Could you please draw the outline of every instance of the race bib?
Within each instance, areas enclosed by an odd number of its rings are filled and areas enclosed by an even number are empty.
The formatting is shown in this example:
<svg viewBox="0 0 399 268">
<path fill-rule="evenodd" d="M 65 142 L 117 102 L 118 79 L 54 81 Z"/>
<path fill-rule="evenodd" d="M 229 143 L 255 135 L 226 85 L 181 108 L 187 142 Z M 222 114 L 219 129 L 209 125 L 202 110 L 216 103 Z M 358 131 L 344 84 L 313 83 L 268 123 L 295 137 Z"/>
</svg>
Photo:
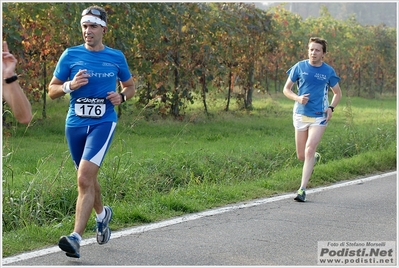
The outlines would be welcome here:
<svg viewBox="0 0 399 268">
<path fill-rule="evenodd" d="M 100 118 L 105 114 L 106 108 L 106 99 L 104 98 L 93 98 L 81 97 L 83 98 L 78 98 L 75 103 L 75 114 L 78 116 L 88 118 Z"/>
<path fill-rule="evenodd" d="M 302 122 L 308 123 L 312 123 L 316 122 L 316 118 L 314 117 L 310 117 L 303 115 L 302 116 Z"/>
</svg>

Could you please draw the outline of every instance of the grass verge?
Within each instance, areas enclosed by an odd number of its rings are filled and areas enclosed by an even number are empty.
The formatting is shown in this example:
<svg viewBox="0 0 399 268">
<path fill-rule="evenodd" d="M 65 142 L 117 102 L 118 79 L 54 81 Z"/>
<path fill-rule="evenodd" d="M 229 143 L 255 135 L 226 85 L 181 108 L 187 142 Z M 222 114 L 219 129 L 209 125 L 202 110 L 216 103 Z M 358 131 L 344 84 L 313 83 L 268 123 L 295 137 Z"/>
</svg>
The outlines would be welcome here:
<svg viewBox="0 0 399 268">
<path fill-rule="evenodd" d="M 259 96 L 254 103 L 255 109 L 248 112 L 237 110 L 223 112 L 221 106 L 210 107 L 212 116 L 205 116 L 199 107 L 190 108 L 184 121 L 158 120 L 152 111 L 126 108 L 120 121 L 112 144 L 99 175 L 104 204 L 111 205 L 115 213 L 111 226 L 114 231 L 119 229 L 165 219 L 237 202 L 294 191 L 299 187 L 302 165 L 296 158 L 293 129 L 291 120 L 292 102 L 281 96 Z M 70 233 L 73 229 L 76 195 L 76 176 L 64 136 L 64 123 L 67 104 L 65 99 L 49 103 L 48 116 L 45 120 L 37 119 L 27 128 L 17 124 L 3 130 L 3 257 L 56 244 L 60 236 Z M 321 163 L 317 165 L 308 187 L 316 187 L 363 176 L 396 169 L 396 99 L 367 100 L 354 98 L 349 99 L 344 98 L 338 107 L 318 149 L 323 157 Z M 93 220 L 88 223 L 84 237 L 94 236 L 94 213 Z"/>
</svg>

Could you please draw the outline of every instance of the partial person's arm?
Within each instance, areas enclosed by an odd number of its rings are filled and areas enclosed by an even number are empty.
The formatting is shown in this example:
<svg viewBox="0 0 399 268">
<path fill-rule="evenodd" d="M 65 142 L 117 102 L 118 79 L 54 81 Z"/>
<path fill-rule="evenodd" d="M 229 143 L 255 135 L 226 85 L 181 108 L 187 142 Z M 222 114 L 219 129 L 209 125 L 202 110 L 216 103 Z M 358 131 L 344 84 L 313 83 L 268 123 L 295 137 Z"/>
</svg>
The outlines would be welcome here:
<svg viewBox="0 0 399 268">
<path fill-rule="evenodd" d="M 63 90 L 63 84 L 65 83 L 54 76 L 50 82 L 48 89 L 48 94 L 51 99 L 55 99 L 65 95 L 66 94 Z"/>
<path fill-rule="evenodd" d="M 55 99 L 61 97 L 70 92 L 78 89 L 82 86 L 86 85 L 88 83 L 88 79 L 89 75 L 87 74 L 87 70 L 79 70 L 79 71 L 71 81 L 64 82 L 54 76 L 53 77 L 49 84 L 48 90 L 49 90 L 48 94 L 51 99 Z"/>
<path fill-rule="evenodd" d="M 339 103 L 342 97 L 342 93 L 341 89 L 339 85 L 339 83 L 338 83 L 333 87 L 331 89 L 334 95 L 333 96 L 332 101 L 330 105 L 334 107 L 336 107 Z"/>
<path fill-rule="evenodd" d="M 311 94 L 306 94 L 299 96 L 291 90 L 294 84 L 290 78 L 288 77 L 283 90 L 283 94 L 288 98 L 297 102 L 304 105 L 308 102 L 309 98 L 307 97 Z"/>
<path fill-rule="evenodd" d="M 131 99 L 135 94 L 136 90 L 134 82 L 132 76 L 128 81 L 120 83 L 122 88 L 121 93 L 122 93 L 126 96 L 126 100 Z"/>
<path fill-rule="evenodd" d="M 31 105 L 25 94 L 17 81 L 15 81 L 9 84 L 5 83 L 3 79 L 2 90 L 2 94 L 3 98 L 9 105 L 15 117 L 20 123 L 24 124 L 28 124 L 32 120 L 32 116 Z M 11 77 L 9 76 L 3 76 L 6 77 Z"/>
<path fill-rule="evenodd" d="M 331 106 L 335 108 L 339 103 L 342 97 L 342 92 L 340 88 L 339 83 L 338 83 L 333 87 L 331 87 L 331 89 L 334 95 L 333 96 L 332 101 L 330 105 Z M 333 111 L 329 108 L 328 107 L 326 111 L 325 111 L 327 115 L 327 122 L 331 119 Z"/>
<path fill-rule="evenodd" d="M 15 57 L 9 52 L 8 47 L 6 42 L 3 42 L 4 51 L 2 53 L 3 68 L 2 73 L 3 77 L 2 88 L 2 96 L 4 100 L 8 103 L 15 117 L 20 123 L 27 124 L 32 120 L 32 116 L 31 105 L 25 94 L 19 84 L 18 80 L 6 83 L 6 79 L 16 76 L 15 69 L 17 61 Z"/>
<path fill-rule="evenodd" d="M 134 82 L 132 76 L 130 79 L 124 82 L 120 82 L 120 84 L 122 88 L 121 93 L 125 95 L 127 100 L 131 98 L 135 95 L 136 90 Z M 110 100 L 113 105 L 120 105 L 123 101 L 122 96 L 117 92 L 108 92 L 108 94 L 107 99 Z"/>
</svg>

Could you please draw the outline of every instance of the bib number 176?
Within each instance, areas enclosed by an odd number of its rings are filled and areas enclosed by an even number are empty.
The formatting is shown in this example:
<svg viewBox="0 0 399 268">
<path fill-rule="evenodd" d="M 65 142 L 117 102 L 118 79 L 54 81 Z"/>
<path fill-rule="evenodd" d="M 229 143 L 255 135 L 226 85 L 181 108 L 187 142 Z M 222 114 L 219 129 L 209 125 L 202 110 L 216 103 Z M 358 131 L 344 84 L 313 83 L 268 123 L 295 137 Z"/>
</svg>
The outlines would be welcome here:
<svg viewBox="0 0 399 268">
<path fill-rule="evenodd" d="M 80 98 L 76 100 L 75 105 L 75 114 L 78 116 L 88 118 L 98 118 L 102 117 L 105 113 L 106 109 L 105 98 Z"/>
</svg>

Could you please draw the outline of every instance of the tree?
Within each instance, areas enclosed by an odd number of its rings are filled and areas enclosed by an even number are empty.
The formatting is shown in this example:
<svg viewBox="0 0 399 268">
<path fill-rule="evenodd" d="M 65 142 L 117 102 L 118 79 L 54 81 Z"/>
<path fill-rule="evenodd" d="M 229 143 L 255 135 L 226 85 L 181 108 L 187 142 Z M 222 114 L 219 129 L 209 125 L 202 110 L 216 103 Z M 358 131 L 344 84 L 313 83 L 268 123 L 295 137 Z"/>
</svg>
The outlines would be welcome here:
<svg viewBox="0 0 399 268">
<path fill-rule="evenodd" d="M 105 8 L 108 14 L 108 31 L 104 38 L 105 44 L 124 52 L 138 86 L 137 95 L 139 99 L 137 104 L 156 111 L 164 116 L 171 115 L 179 119 L 183 117 L 187 106 L 200 99 L 207 114 L 211 95 L 226 90 L 226 109 L 228 111 L 235 84 L 244 89 L 236 94 L 238 103 L 243 103 L 242 108 L 251 109 L 254 89 L 259 89 L 266 93 L 273 84 L 276 92 L 280 91 L 286 78 L 286 70 L 299 60 L 306 58 L 306 46 L 310 37 L 317 35 L 327 39 L 329 43 L 326 60 L 336 69 L 346 94 L 371 97 L 377 94 L 391 93 L 396 94 L 396 30 L 381 24 L 377 26 L 362 26 L 353 16 L 344 21 L 335 19 L 325 5 L 320 9 L 321 17 L 304 19 L 286 9 L 284 4 L 265 10 L 257 9 L 254 5 L 245 3 L 192 3 L 114 2 L 108 3 L 94 3 Z M 7 41 L 11 50 L 18 60 L 17 71 L 20 75 L 20 82 L 32 102 L 43 103 L 42 118 L 46 118 L 46 98 L 49 79 L 62 52 L 68 47 L 82 44 L 82 34 L 79 24 L 81 11 L 91 5 L 87 3 L 9 3 L 3 3 L 3 40 Z"/>
</svg>

